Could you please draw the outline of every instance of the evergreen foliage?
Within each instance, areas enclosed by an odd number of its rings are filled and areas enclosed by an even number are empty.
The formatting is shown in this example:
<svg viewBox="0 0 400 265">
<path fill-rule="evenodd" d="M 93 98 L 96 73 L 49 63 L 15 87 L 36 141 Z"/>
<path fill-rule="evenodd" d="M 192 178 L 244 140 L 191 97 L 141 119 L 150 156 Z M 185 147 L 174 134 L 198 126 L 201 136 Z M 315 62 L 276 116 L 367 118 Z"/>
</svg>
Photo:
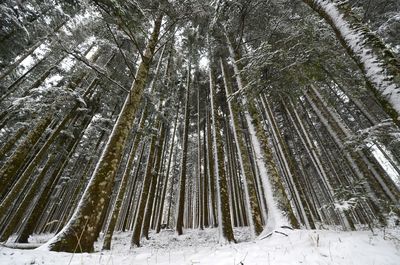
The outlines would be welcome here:
<svg viewBox="0 0 400 265">
<path fill-rule="evenodd" d="M 101 232 L 105 232 L 103 249 L 110 249 L 114 231 L 132 231 L 132 245 L 139 246 L 143 236 L 148 239 L 149 230 L 175 229 L 180 236 L 188 228 L 220 227 L 221 241 L 236 242 L 233 227 L 250 226 L 254 237 L 283 227 L 304 228 L 340 227 L 346 231 L 388 225 L 387 218 L 400 218 L 400 59 L 400 4 L 396 1 L 355 1 L 317 0 L 234 0 L 230 1 L 164 0 L 104 0 L 70 1 L 5 0 L 0 5 L 0 241 L 28 242 L 32 233 L 56 233 L 46 246 L 52 251 L 92 252 Z"/>
</svg>

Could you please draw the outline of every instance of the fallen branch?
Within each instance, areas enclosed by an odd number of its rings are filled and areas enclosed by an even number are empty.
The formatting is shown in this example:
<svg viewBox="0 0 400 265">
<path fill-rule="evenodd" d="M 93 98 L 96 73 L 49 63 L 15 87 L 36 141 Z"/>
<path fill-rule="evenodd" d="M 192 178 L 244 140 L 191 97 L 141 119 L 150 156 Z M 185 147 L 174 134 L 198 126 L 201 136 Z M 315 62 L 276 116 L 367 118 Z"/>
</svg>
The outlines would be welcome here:
<svg viewBox="0 0 400 265">
<path fill-rule="evenodd" d="M 276 233 L 281 234 L 285 236 L 288 236 L 288 234 L 278 231 L 273 231 Z"/>
<path fill-rule="evenodd" d="M 43 244 L 37 243 L 8 243 L 3 243 L 1 244 L 0 245 L 3 247 L 14 249 L 33 249 L 37 248 Z"/>
</svg>

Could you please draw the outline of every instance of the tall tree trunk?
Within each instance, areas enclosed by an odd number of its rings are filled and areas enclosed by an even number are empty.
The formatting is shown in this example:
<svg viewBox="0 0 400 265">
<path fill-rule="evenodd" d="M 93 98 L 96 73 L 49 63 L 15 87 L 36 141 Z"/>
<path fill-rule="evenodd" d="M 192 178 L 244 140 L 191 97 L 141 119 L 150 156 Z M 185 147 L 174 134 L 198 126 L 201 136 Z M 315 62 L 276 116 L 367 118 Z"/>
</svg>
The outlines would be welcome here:
<svg viewBox="0 0 400 265">
<path fill-rule="evenodd" d="M 158 218 L 156 226 L 156 232 L 159 233 L 161 229 L 162 215 L 163 215 L 165 198 L 168 184 L 170 168 L 171 166 L 172 158 L 175 142 L 175 136 L 178 123 L 179 110 L 179 106 L 178 105 L 176 112 L 174 127 L 172 134 L 171 141 L 171 145 L 169 151 L 169 155 L 167 167 L 165 174 L 165 177 L 163 185 L 163 190 L 161 196 L 160 206 L 158 214 Z M 172 187 L 172 182 L 171 185 Z"/>
<path fill-rule="evenodd" d="M 214 156 L 213 156 L 215 163 L 215 174 L 217 182 L 218 215 L 218 222 L 219 228 L 223 237 L 219 239 L 221 240 L 223 239 L 229 242 L 235 242 L 232 225 L 229 202 L 229 196 L 228 191 L 227 178 L 224 165 L 224 149 L 220 133 L 222 127 L 218 118 L 217 114 L 218 110 L 218 106 L 216 100 L 216 89 L 214 67 L 210 62 L 209 68 L 210 95 L 211 111 L 211 115 L 213 123 L 212 130 L 212 135 L 213 141 L 212 143 Z M 212 57 L 211 51 L 209 54 L 211 63 L 212 61 L 211 55 Z"/>
<path fill-rule="evenodd" d="M 215 196 L 216 196 L 215 189 L 215 162 L 213 156 L 212 145 L 213 141 L 212 138 L 211 119 L 212 119 L 210 111 L 206 109 L 207 113 L 206 117 L 207 143 L 207 154 L 208 172 L 207 172 L 209 182 L 210 194 L 210 202 L 212 218 L 212 225 L 217 228 L 218 222 L 218 216 L 216 208 L 217 208 L 217 204 Z M 207 102 L 207 103 L 211 105 L 211 103 Z"/>
<path fill-rule="evenodd" d="M 14 152 L 10 158 L 5 163 L 0 170 L 0 198 L 6 195 L 7 189 L 15 179 L 13 179 L 17 176 L 17 172 L 21 169 L 24 162 L 29 153 L 48 127 L 52 120 L 52 116 L 53 115 L 49 114 L 39 119 L 35 126 L 28 134 L 24 140 L 19 144 Z"/>
<path fill-rule="evenodd" d="M 134 141 L 132 144 L 131 149 L 128 156 L 128 161 L 123 174 L 121 181 L 112 210 L 111 218 L 106 231 L 103 242 L 102 250 L 110 250 L 112 238 L 116 223 L 118 218 L 120 214 L 121 207 L 127 186 L 128 180 L 134 163 L 134 159 L 141 137 L 140 133 L 144 126 L 147 115 L 147 107 L 145 103 L 144 109 L 138 126 Z"/>
<path fill-rule="evenodd" d="M 160 164 L 161 164 L 165 135 L 166 125 L 159 121 L 160 127 L 158 131 L 159 136 L 156 147 L 157 151 L 153 168 L 152 173 L 151 171 L 152 176 L 152 180 L 146 207 L 142 229 L 142 236 L 146 237 L 146 239 L 149 239 L 148 235 L 150 227 L 150 223 L 153 210 L 157 184 L 159 180 Z"/>
<path fill-rule="evenodd" d="M 356 63 L 366 78 L 367 85 L 377 97 L 385 112 L 390 115 L 394 122 L 400 125 L 400 61 L 389 48 L 387 48 L 381 39 L 370 31 L 367 26 L 362 23 L 352 11 L 350 5 L 347 1 L 319 0 L 302 0 L 322 17 L 333 29 L 338 39 L 349 55 Z"/>
<path fill-rule="evenodd" d="M 200 229 L 204 229 L 204 218 L 203 211 L 204 213 L 203 202 L 204 198 L 203 197 L 203 189 L 205 188 L 203 185 L 202 179 L 201 160 L 201 149 L 200 120 L 200 87 L 201 86 L 197 85 L 197 179 L 198 187 L 197 185 L 198 195 L 198 204 L 197 202 L 198 208 L 198 219 L 199 227 Z"/>
<path fill-rule="evenodd" d="M 148 200 L 149 195 L 152 196 L 152 194 L 149 194 L 150 187 L 153 176 L 152 172 L 153 170 L 155 156 L 156 146 L 156 142 L 157 138 L 154 134 L 151 138 L 150 148 L 147 161 L 146 170 L 143 181 L 142 189 L 140 195 L 140 199 L 139 199 L 134 221 L 133 228 L 133 234 L 131 240 L 131 246 L 135 245 L 139 247 L 140 245 L 140 240 L 143 224 L 144 217 L 146 208 L 146 204 Z"/>
<path fill-rule="evenodd" d="M 248 217 L 252 231 L 257 237 L 263 230 L 261 211 L 258 199 L 257 198 L 256 183 L 251 171 L 253 171 L 249 155 L 247 151 L 245 141 L 241 135 L 239 127 L 240 121 L 240 107 L 238 103 L 230 101 L 228 101 L 228 105 L 231 118 L 231 126 L 233 130 L 234 137 L 237 148 L 239 163 L 245 185 L 246 200 L 248 200 L 249 206 L 247 210 L 248 212 Z M 232 93 L 232 84 L 227 70 L 221 60 L 221 65 L 223 73 L 226 96 L 229 97 Z M 234 65 L 236 65 L 237 58 L 233 50 L 232 44 L 227 36 L 229 50 L 232 50 L 231 57 Z M 240 71 L 235 69 L 236 78 L 240 79 Z M 242 81 L 237 79 L 239 90 L 242 86 Z M 238 66 L 234 67 L 238 69 Z"/>
<path fill-rule="evenodd" d="M 179 183 L 179 195 L 177 209 L 176 230 L 179 236 L 183 234 L 184 217 L 185 201 L 185 195 L 186 183 L 187 161 L 188 139 L 189 121 L 190 115 L 189 98 L 190 94 L 191 72 L 191 61 L 189 58 L 188 63 L 187 78 L 187 82 L 185 104 L 185 117 L 183 137 L 183 143 L 181 165 Z"/>
<path fill-rule="evenodd" d="M 161 26 L 162 19 L 163 15 L 158 15 L 155 21 L 153 31 L 150 37 L 143 57 L 138 69 L 129 94 L 122 108 L 121 112 L 106 146 L 88 185 L 74 214 L 69 222 L 62 231 L 47 243 L 50 250 L 72 252 L 76 251 L 85 252 L 93 252 L 93 242 L 97 239 L 100 230 L 103 212 L 107 210 L 110 195 L 112 191 L 112 187 L 120 160 L 121 160 L 126 140 L 130 131 L 146 84 L 150 66 L 157 42 Z"/>
</svg>

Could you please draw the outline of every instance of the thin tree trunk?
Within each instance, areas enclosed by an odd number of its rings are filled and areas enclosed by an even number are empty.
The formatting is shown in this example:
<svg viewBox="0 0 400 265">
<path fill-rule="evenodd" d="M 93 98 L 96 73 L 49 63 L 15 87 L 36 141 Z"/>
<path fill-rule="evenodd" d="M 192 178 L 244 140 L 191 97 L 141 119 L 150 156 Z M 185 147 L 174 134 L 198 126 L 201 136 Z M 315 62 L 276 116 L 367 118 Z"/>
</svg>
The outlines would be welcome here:
<svg viewBox="0 0 400 265">
<path fill-rule="evenodd" d="M 132 214 L 133 210 L 132 209 L 133 205 L 133 201 L 135 197 L 135 194 L 137 186 L 138 178 L 142 162 L 142 160 L 144 156 L 145 147 L 146 145 L 144 141 L 143 142 L 138 160 L 136 168 L 131 185 L 131 190 L 129 195 L 127 198 L 128 201 L 127 210 L 123 219 L 122 230 L 122 231 L 126 231 L 129 227 L 129 219 L 134 219 L 134 214 Z"/>
<path fill-rule="evenodd" d="M 168 184 L 170 168 L 172 160 L 173 151 L 175 143 L 175 136 L 178 123 L 179 110 L 179 106 L 176 111 L 176 115 L 175 120 L 174 127 L 171 139 L 171 146 L 170 146 L 168 162 L 167 167 L 165 174 L 165 179 L 163 185 L 163 190 L 161 195 L 160 208 L 158 214 L 158 218 L 156 226 L 156 232 L 159 233 L 161 229 L 161 225 L 163 212 L 166 193 L 166 192 Z"/>
<path fill-rule="evenodd" d="M 157 142 L 157 152 L 155 156 L 155 160 L 152 172 L 151 171 L 152 177 L 152 181 L 147 202 L 146 209 L 144 216 L 143 224 L 142 229 L 142 236 L 146 237 L 146 239 L 149 239 L 148 234 L 149 233 L 151 217 L 153 212 L 154 201 L 155 197 L 157 184 L 159 180 L 160 164 L 161 164 L 163 147 L 165 138 L 165 132 L 166 128 L 165 124 L 159 122 L 160 126 L 159 132 L 159 138 Z"/>
<path fill-rule="evenodd" d="M 208 172 L 207 151 L 206 132 L 206 124 L 204 121 L 203 132 L 203 159 L 204 163 L 203 184 L 203 213 L 203 221 L 204 227 L 208 227 L 209 225 L 209 199 L 208 199 L 210 191 L 208 187 L 209 187 Z"/>
<path fill-rule="evenodd" d="M 218 222 L 222 237 L 220 240 L 224 239 L 229 242 L 235 242 L 232 225 L 231 217 L 230 212 L 228 188 L 227 183 L 227 178 L 224 166 L 224 150 L 220 133 L 221 131 L 221 126 L 217 116 L 218 106 L 216 100 L 216 89 L 214 68 L 211 62 L 209 68 L 210 95 L 211 111 L 211 115 L 213 123 L 212 130 L 214 161 L 215 161 L 215 174 L 217 182 L 218 213 Z M 210 58 L 212 56 L 211 51 L 209 54 Z"/>
<path fill-rule="evenodd" d="M 185 117 L 183 137 L 183 143 L 182 154 L 180 175 L 179 182 L 179 195 L 177 209 L 176 230 L 179 236 L 183 234 L 184 218 L 185 201 L 185 197 L 187 166 L 187 159 L 188 141 L 189 121 L 190 115 L 189 98 L 190 94 L 191 74 L 191 61 L 189 58 L 188 62 L 187 77 L 187 82 L 185 104 Z"/>
<path fill-rule="evenodd" d="M 150 148 L 148 156 L 146 170 L 145 175 L 143 181 L 142 189 L 140 194 L 140 198 L 138 204 L 135 216 L 135 219 L 133 227 L 133 234 L 131 240 L 131 246 L 135 245 L 139 247 L 140 245 L 140 240 L 145 212 L 146 204 L 148 200 L 150 187 L 152 179 L 152 174 L 154 163 L 156 147 L 156 136 L 152 135 L 151 138 Z"/>
<path fill-rule="evenodd" d="M 18 146 L 10 158 L 5 163 L 0 170 L 0 196 L 2 197 L 6 195 L 7 189 L 15 179 L 14 179 L 17 175 L 17 173 L 20 169 L 29 153 L 48 127 L 52 120 L 52 114 L 47 114 L 47 115 L 39 119 L 34 128 L 30 131 L 26 137 Z"/>
</svg>

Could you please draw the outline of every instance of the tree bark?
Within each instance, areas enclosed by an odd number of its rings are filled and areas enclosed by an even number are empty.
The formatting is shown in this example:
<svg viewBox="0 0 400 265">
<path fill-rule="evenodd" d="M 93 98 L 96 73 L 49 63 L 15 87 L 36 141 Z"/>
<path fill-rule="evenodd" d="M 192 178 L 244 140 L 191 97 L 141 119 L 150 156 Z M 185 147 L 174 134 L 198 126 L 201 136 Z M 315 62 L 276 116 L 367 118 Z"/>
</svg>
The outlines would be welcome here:
<svg viewBox="0 0 400 265">
<path fill-rule="evenodd" d="M 260 206 L 257 197 L 257 193 L 255 180 L 252 174 L 253 171 L 249 155 L 247 151 L 245 140 L 243 138 L 239 128 L 240 120 L 240 105 L 232 100 L 227 102 L 231 117 L 231 126 L 233 130 L 235 142 L 237 146 L 240 167 L 245 185 L 245 191 L 246 199 L 251 207 L 247 211 L 248 216 L 254 235 L 258 235 L 263 231 L 263 227 Z M 238 59 L 233 50 L 232 43 L 227 36 L 227 40 L 232 60 L 235 68 L 238 68 L 235 72 L 239 89 L 243 86 L 240 76 L 240 68 L 235 64 Z M 227 70 L 222 61 L 221 62 L 221 66 L 223 74 L 226 96 L 229 97 L 232 93 L 232 84 Z"/>
<path fill-rule="evenodd" d="M 142 189 L 136 212 L 136 216 L 133 227 L 133 234 L 131 240 L 131 246 L 135 245 L 139 247 L 140 245 L 140 240 L 142 229 L 144 217 L 145 213 L 146 205 L 148 198 L 152 194 L 149 194 L 150 187 L 152 179 L 152 174 L 154 163 L 155 154 L 156 148 L 156 136 L 152 135 L 151 138 L 150 148 L 148 156 L 146 170 L 143 182 Z"/>
<path fill-rule="evenodd" d="M 362 23 L 352 11 L 348 1 L 338 2 L 330 0 L 302 0 L 322 17 L 332 27 L 338 39 L 349 55 L 356 63 L 364 75 L 367 82 L 367 86 L 377 97 L 379 102 L 385 111 L 393 120 L 398 125 L 400 125 L 400 61 L 389 48 L 387 48 L 381 39 L 370 31 L 368 27 Z"/>
<path fill-rule="evenodd" d="M 188 138 L 189 124 L 190 113 L 189 100 L 190 93 L 191 73 L 191 61 L 189 58 L 188 62 L 187 79 L 187 86 L 185 104 L 185 117 L 183 137 L 183 143 L 182 154 L 180 175 L 179 182 L 179 195 L 177 207 L 176 232 L 177 230 L 178 235 L 182 235 L 183 233 L 184 220 L 185 198 L 187 163 Z"/>
<path fill-rule="evenodd" d="M 147 109 L 145 104 L 141 119 L 140 120 L 134 141 L 132 144 L 131 149 L 128 156 L 128 161 L 123 174 L 121 181 L 112 210 L 111 218 L 109 223 L 104 237 L 102 249 L 105 250 L 110 250 L 111 246 L 111 242 L 113 234 L 119 215 L 120 215 L 121 207 L 127 186 L 128 181 L 133 165 L 134 159 L 141 137 L 140 133 L 144 126 L 145 121 L 147 117 Z"/>
<path fill-rule="evenodd" d="M 213 123 L 212 130 L 212 142 L 215 165 L 215 174 L 217 182 L 218 215 L 218 222 L 219 228 L 223 237 L 219 239 L 221 240 L 223 239 L 229 242 L 235 242 L 233 231 L 230 211 L 229 198 L 226 173 L 224 165 L 224 149 L 220 133 L 221 131 L 221 127 L 220 122 L 217 115 L 218 110 L 218 106 L 216 100 L 216 88 L 215 79 L 214 66 L 210 63 L 209 68 L 210 95 L 211 111 L 211 115 Z M 212 56 L 210 51 L 210 56 Z M 210 61 L 212 63 L 211 57 Z"/>
<path fill-rule="evenodd" d="M 163 15 L 159 14 L 155 21 L 153 31 L 150 37 L 143 57 L 138 69 L 129 94 L 122 108 L 121 112 L 106 146 L 79 204 L 73 216 L 63 230 L 47 243 L 50 250 L 72 252 L 76 251 L 83 252 L 93 252 L 93 242 L 97 239 L 102 224 L 101 219 L 104 211 L 106 211 L 112 189 L 112 186 L 123 151 L 126 140 L 130 131 L 141 99 L 146 85 L 151 61 L 157 44 Z"/>
</svg>

